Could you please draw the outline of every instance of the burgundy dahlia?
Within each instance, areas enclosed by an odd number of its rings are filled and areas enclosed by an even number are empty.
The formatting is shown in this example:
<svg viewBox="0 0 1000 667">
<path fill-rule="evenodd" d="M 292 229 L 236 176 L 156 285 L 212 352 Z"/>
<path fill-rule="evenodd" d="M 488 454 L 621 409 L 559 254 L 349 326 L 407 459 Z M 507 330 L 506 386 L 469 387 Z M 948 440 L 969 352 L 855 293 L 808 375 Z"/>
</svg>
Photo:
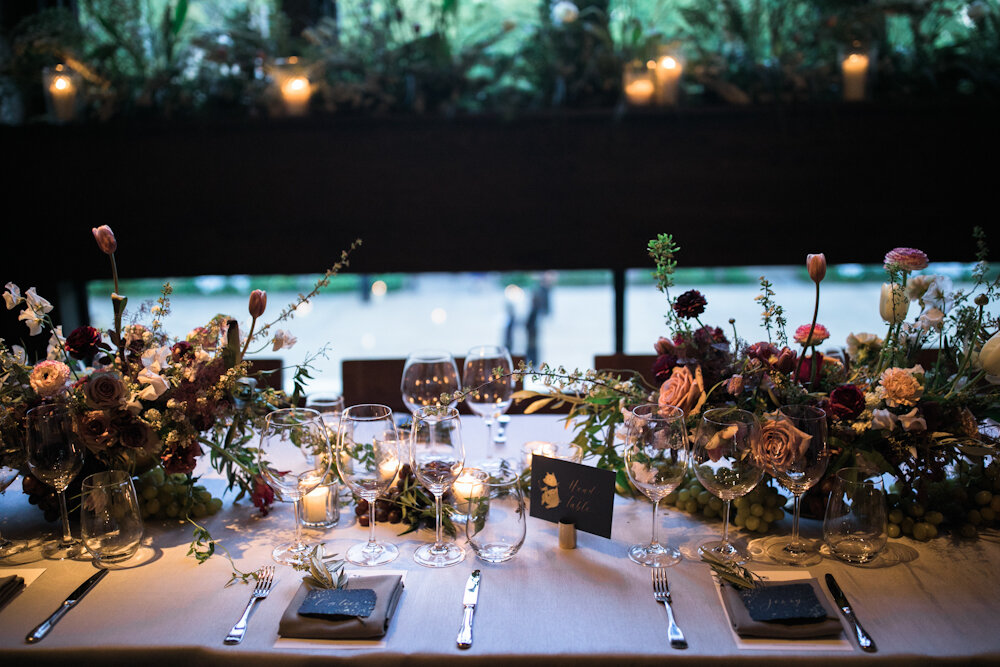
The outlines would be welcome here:
<svg viewBox="0 0 1000 667">
<path fill-rule="evenodd" d="M 66 339 L 65 346 L 67 352 L 73 359 L 82 360 L 92 357 L 97 354 L 101 340 L 101 334 L 96 328 L 89 326 L 82 326 L 73 330 Z"/>
<path fill-rule="evenodd" d="M 193 347 L 188 341 L 178 341 L 171 347 L 171 358 L 174 363 L 180 362 L 183 359 L 188 358 L 193 356 Z"/>
<path fill-rule="evenodd" d="M 698 290 L 688 290 L 679 296 L 673 305 L 673 309 L 679 317 L 687 319 L 695 318 L 703 313 L 707 304 L 705 297 Z"/>
<path fill-rule="evenodd" d="M 835 419 L 852 419 L 856 417 L 864 410 L 865 404 L 864 394 L 856 385 L 850 384 L 846 384 L 837 387 L 831 391 L 829 398 L 829 411 Z"/>
<path fill-rule="evenodd" d="M 678 358 L 675 354 L 669 353 L 665 353 L 658 356 L 652 367 L 652 372 L 657 381 L 662 383 L 668 379 L 674 367 L 678 366 Z"/>
<path fill-rule="evenodd" d="M 269 513 L 270 507 L 274 502 L 275 498 L 274 492 L 270 486 L 258 475 L 253 478 L 253 490 L 251 496 L 253 504 L 259 508 L 262 515 L 266 516 Z"/>
</svg>

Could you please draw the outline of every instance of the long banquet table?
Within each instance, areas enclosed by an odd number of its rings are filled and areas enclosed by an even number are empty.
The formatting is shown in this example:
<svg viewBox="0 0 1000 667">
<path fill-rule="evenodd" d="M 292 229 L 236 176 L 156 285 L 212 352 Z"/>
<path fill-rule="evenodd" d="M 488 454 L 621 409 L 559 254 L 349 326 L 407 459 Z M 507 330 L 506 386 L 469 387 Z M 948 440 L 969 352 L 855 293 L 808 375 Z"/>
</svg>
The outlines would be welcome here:
<svg viewBox="0 0 1000 667">
<path fill-rule="evenodd" d="M 402 555 L 385 569 L 405 571 L 405 591 L 384 641 L 353 648 L 329 641 L 303 649 L 278 643 L 278 621 L 299 585 L 301 573 L 279 566 L 275 588 L 255 609 L 244 642 L 225 646 L 222 640 L 246 606 L 250 590 L 245 584 L 226 587 L 231 565 L 221 554 L 200 565 L 186 554 L 192 530 L 182 525 L 147 524 L 147 539 L 135 559 L 117 567 L 59 622 L 42 643 L 26 645 L 24 637 L 96 568 L 91 562 L 38 560 L 0 567 L 0 577 L 18 567 L 45 571 L 0 612 L 0 657 L 3 665 L 114 664 L 310 665 L 331 663 L 437 665 L 463 660 L 479 664 L 530 665 L 722 664 L 771 663 L 841 664 L 858 661 L 886 664 L 1000 664 L 1000 545 L 994 532 L 975 542 L 891 540 L 891 554 L 877 567 L 854 567 L 828 558 L 807 572 L 815 578 L 833 572 L 878 646 L 877 654 L 863 654 L 848 634 L 836 641 L 745 646 L 732 632 L 708 567 L 691 556 L 668 570 L 677 619 L 689 642 L 689 650 L 670 649 L 664 608 L 652 599 L 649 570 L 629 561 L 626 547 L 649 538 L 651 504 L 618 498 L 611 540 L 579 532 L 576 550 L 559 550 L 556 526 L 529 517 L 526 544 L 512 561 L 495 565 L 478 562 L 471 553 L 460 565 L 440 570 L 425 569 L 411 561 L 414 549 L 432 537 L 427 532 L 398 536 L 399 526 L 379 526 L 380 538 L 394 541 Z M 269 563 L 271 547 L 289 536 L 292 525 L 290 506 L 280 505 L 264 518 L 246 501 L 233 505 L 228 497 L 223 510 L 206 525 L 244 571 Z M 4 536 L 28 538 L 53 529 L 14 484 L 0 500 L 0 530 Z M 690 556 L 700 543 L 719 534 L 722 525 L 670 511 L 660 518 L 661 536 Z M 554 417 L 515 416 L 508 428 L 507 456 L 514 454 L 526 440 L 567 440 L 567 434 Z M 464 581 L 476 567 L 483 571 L 473 648 L 464 651 L 455 647 Z M 368 536 L 346 509 L 339 525 L 322 535 L 331 551 L 339 552 Z M 484 438 L 482 425 L 469 419 L 465 437 L 470 444 Z M 804 533 L 818 535 L 819 523 L 804 520 Z M 217 495 L 224 487 L 222 480 L 207 480 Z M 765 572 L 779 567 L 755 562 L 754 569 Z M 788 530 L 787 519 L 775 531 Z"/>
</svg>

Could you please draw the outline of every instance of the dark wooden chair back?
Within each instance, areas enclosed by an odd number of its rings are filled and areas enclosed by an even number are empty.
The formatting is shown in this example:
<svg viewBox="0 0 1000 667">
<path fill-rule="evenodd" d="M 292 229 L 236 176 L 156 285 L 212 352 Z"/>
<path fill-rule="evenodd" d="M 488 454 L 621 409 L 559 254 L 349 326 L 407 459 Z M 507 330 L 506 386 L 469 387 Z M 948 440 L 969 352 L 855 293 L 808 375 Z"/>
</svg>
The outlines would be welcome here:
<svg viewBox="0 0 1000 667">
<path fill-rule="evenodd" d="M 652 368 L 657 358 L 655 354 L 638 355 L 620 354 L 613 354 L 609 355 L 594 355 L 594 369 L 601 371 L 611 371 L 622 370 L 624 375 L 631 371 L 638 372 L 648 384 L 654 387 L 659 385 L 652 373 Z"/>
<path fill-rule="evenodd" d="M 273 371 L 264 375 L 260 376 L 259 381 L 260 385 L 279 390 L 283 389 L 283 369 L 284 363 L 282 359 L 278 358 L 256 358 L 250 360 L 250 375 L 259 371 Z"/>
</svg>

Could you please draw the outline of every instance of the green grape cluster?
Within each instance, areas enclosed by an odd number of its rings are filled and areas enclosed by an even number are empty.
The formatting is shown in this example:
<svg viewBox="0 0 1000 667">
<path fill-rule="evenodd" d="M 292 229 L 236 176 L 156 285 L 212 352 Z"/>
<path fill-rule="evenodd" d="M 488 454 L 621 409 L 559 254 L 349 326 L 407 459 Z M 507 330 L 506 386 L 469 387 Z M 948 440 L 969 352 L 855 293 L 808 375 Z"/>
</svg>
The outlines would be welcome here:
<svg viewBox="0 0 1000 667">
<path fill-rule="evenodd" d="M 922 500 L 911 493 L 890 493 L 887 499 L 888 508 L 888 537 L 897 538 L 904 535 L 920 541 L 927 541 L 936 537 L 943 528 L 952 527 L 962 538 L 977 538 L 980 529 L 1000 525 L 1000 462 L 994 461 L 985 467 L 962 468 L 957 478 L 947 480 L 926 485 Z"/>
<path fill-rule="evenodd" d="M 193 480 L 184 474 L 178 473 L 167 475 L 162 468 L 154 468 L 137 478 L 136 487 L 143 519 L 169 519 L 200 518 L 217 513 L 222 507 L 222 500 L 214 497 L 203 485 L 195 485 Z"/>
<path fill-rule="evenodd" d="M 734 526 L 751 532 L 766 533 L 772 524 L 784 517 L 783 507 L 785 500 L 774 487 L 759 484 L 745 496 L 733 500 L 731 504 L 736 513 L 730 518 Z M 695 477 L 689 476 L 676 490 L 665 497 L 663 501 L 679 510 L 705 518 L 721 520 L 724 509 L 724 502 L 704 488 Z"/>
</svg>

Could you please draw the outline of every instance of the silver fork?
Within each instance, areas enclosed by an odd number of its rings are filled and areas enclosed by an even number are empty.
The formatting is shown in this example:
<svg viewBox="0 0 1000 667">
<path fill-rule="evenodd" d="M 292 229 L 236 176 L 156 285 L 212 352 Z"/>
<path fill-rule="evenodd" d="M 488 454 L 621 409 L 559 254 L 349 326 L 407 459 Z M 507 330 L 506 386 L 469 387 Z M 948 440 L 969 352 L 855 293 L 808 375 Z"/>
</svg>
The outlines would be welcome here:
<svg viewBox="0 0 1000 667">
<path fill-rule="evenodd" d="M 652 582 L 655 600 L 664 604 L 668 617 L 669 625 L 668 634 L 671 646 L 677 649 L 684 649 L 688 648 L 688 644 L 675 620 L 671 604 L 671 597 L 666 573 L 664 568 L 654 567 L 652 570 Z"/>
<path fill-rule="evenodd" d="M 257 601 L 267 597 L 273 584 L 274 566 L 268 565 L 261 568 L 258 572 L 257 584 L 253 591 L 241 618 L 232 629 L 225 640 L 225 644 L 236 644 L 241 642 L 246 632 L 248 620 L 254 605 Z"/>
</svg>

